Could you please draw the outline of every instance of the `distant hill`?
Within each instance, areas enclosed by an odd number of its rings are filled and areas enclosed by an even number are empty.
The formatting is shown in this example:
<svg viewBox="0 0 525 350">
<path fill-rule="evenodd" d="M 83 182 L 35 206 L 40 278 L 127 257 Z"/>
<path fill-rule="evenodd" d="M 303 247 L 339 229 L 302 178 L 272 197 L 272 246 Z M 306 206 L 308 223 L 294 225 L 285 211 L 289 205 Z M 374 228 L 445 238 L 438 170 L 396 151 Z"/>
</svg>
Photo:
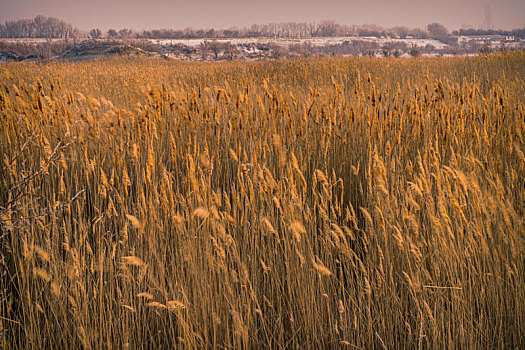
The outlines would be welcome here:
<svg viewBox="0 0 525 350">
<path fill-rule="evenodd" d="M 63 54 L 54 58 L 55 60 L 76 61 L 82 61 L 115 56 L 140 57 L 160 57 L 158 53 L 146 51 L 132 45 L 114 41 L 107 42 L 103 41 L 86 41 L 65 50 Z"/>
</svg>

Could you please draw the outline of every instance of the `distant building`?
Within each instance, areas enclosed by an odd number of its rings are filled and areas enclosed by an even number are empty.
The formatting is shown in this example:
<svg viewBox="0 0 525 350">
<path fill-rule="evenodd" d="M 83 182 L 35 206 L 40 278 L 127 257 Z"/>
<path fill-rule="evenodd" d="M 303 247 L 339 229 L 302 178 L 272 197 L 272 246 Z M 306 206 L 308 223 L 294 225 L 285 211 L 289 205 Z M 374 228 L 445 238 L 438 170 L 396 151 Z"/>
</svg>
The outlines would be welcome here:
<svg viewBox="0 0 525 350">
<path fill-rule="evenodd" d="M 488 45 L 494 47 L 500 46 L 511 42 L 515 41 L 515 36 L 491 35 L 476 35 L 474 36 L 458 36 L 458 44 L 469 44 Z"/>
<path fill-rule="evenodd" d="M 465 44 L 469 42 L 471 40 L 469 36 L 459 36 L 458 39 L 458 43 L 461 44 Z"/>
</svg>

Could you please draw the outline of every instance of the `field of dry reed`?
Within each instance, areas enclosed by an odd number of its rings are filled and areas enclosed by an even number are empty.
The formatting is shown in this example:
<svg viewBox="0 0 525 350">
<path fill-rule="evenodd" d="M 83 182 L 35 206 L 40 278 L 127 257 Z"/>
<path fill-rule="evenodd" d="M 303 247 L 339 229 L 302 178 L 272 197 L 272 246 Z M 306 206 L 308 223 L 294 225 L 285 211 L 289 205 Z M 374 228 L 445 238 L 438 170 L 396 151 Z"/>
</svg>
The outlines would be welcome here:
<svg viewBox="0 0 525 350">
<path fill-rule="evenodd" d="M 342 348 L 355 349 L 436 348 L 523 348 L 525 339 L 525 52 L 515 52 L 468 58 L 422 58 L 412 59 L 334 58 L 260 62 L 192 63 L 157 60 L 114 60 L 77 63 L 5 64 L 0 67 L 0 273 L 0 348 L 130 348 Z"/>
</svg>

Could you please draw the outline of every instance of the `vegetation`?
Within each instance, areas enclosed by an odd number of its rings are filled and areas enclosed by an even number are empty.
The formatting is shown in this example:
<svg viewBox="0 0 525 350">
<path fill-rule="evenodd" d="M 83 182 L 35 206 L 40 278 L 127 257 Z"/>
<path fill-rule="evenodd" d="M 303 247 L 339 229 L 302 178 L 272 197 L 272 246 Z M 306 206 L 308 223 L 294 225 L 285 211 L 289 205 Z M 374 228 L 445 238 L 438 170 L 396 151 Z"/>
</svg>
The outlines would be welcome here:
<svg viewBox="0 0 525 350">
<path fill-rule="evenodd" d="M 0 291 L 0 339 L 2 348 L 154 348 L 165 347 L 204 348 L 518 348 L 524 344 L 525 304 L 524 216 L 525 212 L 525 52 L 513 52 L 473 58 L 413 59 L 333 58 L 258 62 L 188 63 L 157 60 L 116 60 L 75 63 L 5 63 L 0 78 L 0 216 L 3 269 Z"/>
<path fill-rule="evenodd" d="M 94 28 L 88 31 L 82 31 L 61 19 L 39 15 L 33 19 L 21 19 L 0 23 L 0 38 L 88 38 L 98 39 L 104 37 L 108 39 L 187 39 L 204 38 L 208 39 L 231 38 L 298 38 L 346 36 L 357 37 L 377 37 L 386 36 L 403 39 L 408 37 L 424 39 L 433 38 L 440 40 L 448 44 L 452 40 L 446 27 L 439 23 L 430 23 L 424 28 L 409 28 L 405 26 L 396 26 L 389 28 L 371 24 L 357 25 L 346 25 L 337 23 L 332 20 L 325 20 L 318 22 L 287 22 L 263 24 L 254 24 L 248 27 L 223 29 L 214 28 L 202 29 L 187 28 L 183 29 L 152 29 L 136 31 L 127 28 L 115 29 L 109 29 L 105 32 L 98 28 Z M 525 28 L 518 28 L 510 30 L 459 29 L 452 32 L 453 35 L 484 35 L 493 34 L 510 35 L 519 38 L 525 38 Z"/>
<path fill-rule="evenodd" d="M 0 41 L 0 53 L 7 53 L 12 55 L 14 59 L 21 60 L 33 57 L 40 59 L 48 59 L 60 55 L 69 48 L 73 46 L 76 42 L 65 40 L 56 40 L 58 41 L 38 42 L 33 43 L 20 41 L 21 42 L 14 42 Z"/>
<path fill-rule="evenodd" d="M 72 26 L 72 25 L 57 18 L 51 17 L 47 17 L 39 15 L 33 19 L 24 19 L 12 21 L 7 21 L 3 24 L 0 23 L 0 38 L 67 38 L 76 37 L 79 35 L 80 31 Z"/>
<path fill-rule="evenodd" d="M 476 29 L 470 28 L 472 29 L 461 29 L 453 31 L 454 36 L 455 35 L 480 36 L 487 35 L 501 35 L 514 36 L 518 38 L 525 38 L 525 28 L 518 28 L 510 30 L 490 30 Z"/>
</svg>

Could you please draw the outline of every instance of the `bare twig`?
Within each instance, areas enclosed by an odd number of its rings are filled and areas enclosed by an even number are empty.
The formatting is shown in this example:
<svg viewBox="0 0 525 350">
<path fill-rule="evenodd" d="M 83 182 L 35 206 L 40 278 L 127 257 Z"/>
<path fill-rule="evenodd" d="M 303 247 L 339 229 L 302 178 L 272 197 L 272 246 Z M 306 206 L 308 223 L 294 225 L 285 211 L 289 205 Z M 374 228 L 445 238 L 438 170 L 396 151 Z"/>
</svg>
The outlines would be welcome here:
<svg viewBox="0 0 525 350">
<path fill-rule="evenodd" d="M 421 319 L 419 334 L 418 343 L 418 350 L 421 350 L 422 346 L 422 341 L 425 336 L 423 333 L 423 319 Z"/>
<path fill-rule="evenodd" d="M 34 131 L 33 134 L 30 136 L 29 137 L 20 150 L 19 153 L 14 156 L 9 163 L 5 166 L 3 170 L 7 170 L 17 159 L 26 149 L 35 137 L 39 136 L 41 134 L 36 134 Z"/>
<path fill-rule="evenodd" d="M 86 190 L 84 189 L 83 189 L 78 192 L 67 202 L 63 203 L 55 208 L 53 209 L 50 208 L 42 209 L 46 211 L 45 213 L 17 218 L 16 220 L 28 220 L 51 215 L 55 213 L 56 212 L 61 210 L 67 206 L 71 205 L 80 195 L 82 193 Z M 0 222 L 4 222 L 13 221 L 12 219 L 0 219 Z"/>
<path fill-rule="evenodd" d="M 384 350 L 387 350 L 387 348 L 385 344 L 377 332 L 375 332 L 375 334 L 378 338 L 380 341 L 381 345 Z"/>
<path fill-rule="evenodd" d="M 440 286 L 424 285 L 423 288 L 440 289 L 449 289 L 462 290 L 462 287 L 448 286 Z"/>
<path fill-rule="evenodd" d="M 47 158 L 44 163 L 40 166 L 38 170 L 34 172 L 20 180 L 17 184 L 13 185 L 9 191 L 12 192 L 16 191 L 16 193 L 8 203 L 7 202 L 6 208 L 8 208 L 14 203 L 19 200 L 24 193 L 24 189 L 28 186 L 31 181 L 45 171 L 48 165 L 53 161 L 54 161 L 57 153 L 71 144 L 69 143 L 63 145 L 61 140 L 55 147 L 52 152 Z"/>
</svg>

